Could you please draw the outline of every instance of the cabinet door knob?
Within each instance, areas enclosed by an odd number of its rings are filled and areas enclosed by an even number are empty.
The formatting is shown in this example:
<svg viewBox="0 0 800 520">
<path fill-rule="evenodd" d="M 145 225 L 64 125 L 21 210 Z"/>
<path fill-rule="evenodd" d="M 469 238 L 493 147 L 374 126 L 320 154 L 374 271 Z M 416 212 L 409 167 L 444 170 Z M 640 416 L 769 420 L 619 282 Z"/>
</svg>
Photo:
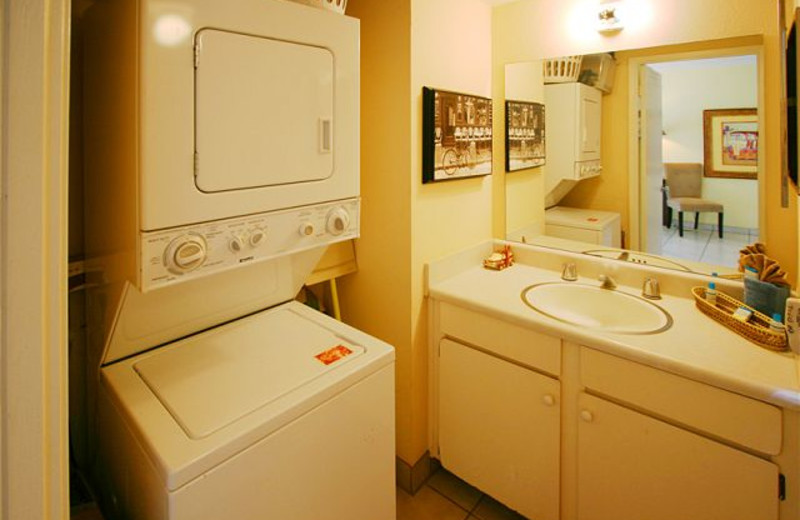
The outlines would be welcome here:
<svg viewBox="0 0 800 520">
<path fill-rule="evenodd" d="M 553 395 L 547 394 L 542 397 L 542 402 L 547 406 L 553 406 L 555 403 L 555 398 Z"/>
<path fill-rule="evenodd" d="M 592 422 L 594 419 L 593 413 L 587 410 L 581 410 L 580 415 L 581 419 L 586 422 Z"/>
</svg>

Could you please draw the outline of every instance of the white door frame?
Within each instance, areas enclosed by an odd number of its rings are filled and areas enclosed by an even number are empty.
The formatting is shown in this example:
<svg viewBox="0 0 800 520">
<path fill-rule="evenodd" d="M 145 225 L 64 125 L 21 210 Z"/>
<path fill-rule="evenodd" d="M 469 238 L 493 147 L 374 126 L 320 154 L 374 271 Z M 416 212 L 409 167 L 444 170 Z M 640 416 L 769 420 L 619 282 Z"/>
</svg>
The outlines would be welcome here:
<svg viewBox="0 0 800 520">
<path fill-rule="evenodd" d="M 630 58 L 628 63 L 629 95 L 628 106 L 629 124 L 629 167 L 629 240 L 625 247 L 635 250 L 641 250 L 643 221 L 647 216 L 642 214 L 640 201 L 645 189 L 640 168 L 639 129 L 639 68 L 644 65 L 665 62 L 745 55 L 755 55 L 757 59 L 758 103 L 757 109 L 759 121 L 763 127 L 765 100 L 765 83 L 764 50 L 762 45 L 747 46 L 713 49 L 698 51 Z M 766 219 L 765 199 L 766 195 L 765 170 L 765 161 L 759 159 L 757 177 L 758 185 L 759 229 L 763 229 Z M 763 152 L 765 144 L 764 132 L 760 132 L 758 146 Z"/>
<path fill-rule="evenodd" d="M 69 495 L 67 353 L 67 170 L 69 88 L 70 0 L 6 0 L 0 3 L 0 159 L 0 356 L 0 518 L 65 519 L 69 518 Z"/>
</svg>

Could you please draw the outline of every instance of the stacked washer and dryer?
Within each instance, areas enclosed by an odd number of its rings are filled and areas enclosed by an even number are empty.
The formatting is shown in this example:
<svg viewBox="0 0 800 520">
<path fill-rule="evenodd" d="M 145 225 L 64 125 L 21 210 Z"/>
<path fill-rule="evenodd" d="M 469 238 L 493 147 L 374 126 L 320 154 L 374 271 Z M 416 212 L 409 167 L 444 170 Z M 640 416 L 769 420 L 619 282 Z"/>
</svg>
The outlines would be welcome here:
<svg viewBox="0 0 800 520">
<path fill-rule="evenodd" d="M 115 0 L 95 3 L 85 18 L 84 134 L 85 146 L 85 204 L 90 362 L 87 435 L 92 450 L 86 460 L 107 516 L 146 520 L 264 519 L 285 520 L 394 519 L 394 352 L 389 345 L 292 301 L 328 244 L 359 236 L 359 23 L 351 18 L 279 0 Z"/>
</svg>

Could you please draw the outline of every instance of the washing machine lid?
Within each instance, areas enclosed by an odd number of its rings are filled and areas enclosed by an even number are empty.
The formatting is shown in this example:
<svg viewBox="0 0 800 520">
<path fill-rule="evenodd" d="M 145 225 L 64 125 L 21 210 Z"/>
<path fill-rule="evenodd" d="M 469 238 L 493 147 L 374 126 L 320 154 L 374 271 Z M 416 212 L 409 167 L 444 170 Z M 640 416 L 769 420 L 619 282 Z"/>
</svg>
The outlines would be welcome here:
<svg viewBox="0 0 800 520">
<path fill-rule="evenodd" d="M 289 308 L 240 320 L 196 335 L 163 348 L 133 364 L 134 370 L 191 439 L 202 439 L 325 375 L 346 365 L 365 353 L 365 349 L 335 334 L 331 330 L 300 316 Z"/>
<path fill-rule="evenodd" d="M 619 213 L 591 209 L 573 208 L 562 206 L 555 206 L 545 211 L 545 220 L 546 224 L 557 225 L 602 231 L 608 224 L 620 218 Z"/>
</svg>

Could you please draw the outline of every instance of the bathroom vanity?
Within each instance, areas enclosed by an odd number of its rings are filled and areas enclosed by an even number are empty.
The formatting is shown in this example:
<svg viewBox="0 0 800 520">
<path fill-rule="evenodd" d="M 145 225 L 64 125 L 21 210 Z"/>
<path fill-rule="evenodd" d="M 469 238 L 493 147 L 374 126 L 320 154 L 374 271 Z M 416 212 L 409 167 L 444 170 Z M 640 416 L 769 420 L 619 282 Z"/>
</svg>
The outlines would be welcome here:
<svg viewBox="0 0 800 520">
<path fill-rule="evenodd" d="M 481 268 L 481 259 L 503 242 L 487 243 L 428 266 L 431 361 L 431 451 L 447 470 L 533 520 L 681 519 L 686 520 L 797 520 L 800 515 L 800 388 L 797 357 L 790 353 L 774 353 L 752 344 L 696 310 L 689 288 L 707 283 L 706 277 L 531 246 L 514 245 L 517 264 L 501 272 Z M 657 333 L 644 333 L 636 328 L 577 326 L 536 311 L 523 301 L 525 289 L 537 284 L 582 284 L 595 290 L 601 274 L 614 278 L 618 291 L 637 299 L 646 276 L 660 280 L 662 299 L 654 303 L 670 317 L 671 325 Z M 575 262 L 580 280 L 561 282 L 561 265 Z M 734 295 L 741 287 L 721 280 L 719 288 Z"/>
</svg>

